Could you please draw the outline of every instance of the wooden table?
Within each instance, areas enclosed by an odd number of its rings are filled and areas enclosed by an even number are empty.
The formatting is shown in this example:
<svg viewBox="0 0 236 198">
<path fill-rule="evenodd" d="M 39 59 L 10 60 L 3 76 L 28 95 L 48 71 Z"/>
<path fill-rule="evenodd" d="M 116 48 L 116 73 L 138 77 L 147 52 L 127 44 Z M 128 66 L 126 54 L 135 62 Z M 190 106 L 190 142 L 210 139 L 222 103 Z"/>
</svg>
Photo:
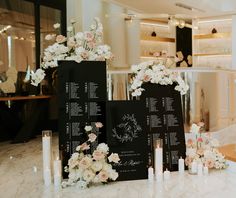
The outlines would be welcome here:
<svg viewBox="0 0 236 198">
<path fill-rule="evenodd" d="M 219 150 L 224 156 L 225 154 L 225 158 L 231 161 L 232 161 L 236 162 L 236 144 L 229 144 L 224 146 L 223 146 L 219 148 Z"/>
<path fill-rule="evenodd" d="M 0 101 L 9 101 L 24 100 L 28 100 L 43 99 L 48 99 L 52 97 L 51 95 L 39 95 L 35 96 L 20 96 L 4 97 L 0 97 Z"/>
</svg>

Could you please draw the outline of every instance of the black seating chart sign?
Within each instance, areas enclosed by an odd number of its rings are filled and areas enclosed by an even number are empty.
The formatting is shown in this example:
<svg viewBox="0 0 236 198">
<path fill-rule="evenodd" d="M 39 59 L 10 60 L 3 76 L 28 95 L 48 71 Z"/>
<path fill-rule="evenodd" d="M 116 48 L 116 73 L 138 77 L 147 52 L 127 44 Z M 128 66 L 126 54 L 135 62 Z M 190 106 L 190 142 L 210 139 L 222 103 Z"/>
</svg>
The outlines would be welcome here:
<svg viewBox="0 0 236 198">
<path fill-rule="evenodd" d="M 93 125 L 97 122 L 103 122 L 104 127 L 97 131 L 98 138 L 97 143 L 106 141 L 105 127 L 106 123 L 106 95 L 107 91 L 106 78 L 106 63 L 103 61 L 82 61 L 80 64 L 73 61 L 61 61 L 58 68 L 58 81 L 59 83 L 58 87 L 59 109 L 59 139 L 60 149 L 63 154 L 63 166 L 67 165 L 68 160 L 72 153 L 74 153 L 77 146 L 87 140 L 84 128 L 86 124 Z"/>
<path fill-rule="evenodd" d="M 147 173 L 148 157 L 147 129 L 146 123 L 144 117 L 145 105 L 144 101 L 108 101 L 107 108 L 107 142 L 110 149 L 110 153 L 118 153 L 120 158 L 119 164 L 114 164 L 113 167 L 118 171 L 119 175 L 118 179 L 119 181 L 128 180 L 147 179 L 148 175 Z"/>
<path fill-rule="evenodd" d="M 167 167 L 171 171 L 178 171 L 178 160 L 180 157 L 185 158 L 185 150 L 186 152 L 185 139 L 181 103 L 181 97 L 179 92 L 174 89 L 175 85 L 160 85 L 148 83 L 143 85 L 144 91 L 143 90 L 140 100 L 145 101 L 145 105 L 147 110 L 146 120 L 148 128 L 149 159 L 149 164 L 153 164 L 153 139 L 160 138 L 163 140 L 163 167 L 164 171 Z"/>
</svg>

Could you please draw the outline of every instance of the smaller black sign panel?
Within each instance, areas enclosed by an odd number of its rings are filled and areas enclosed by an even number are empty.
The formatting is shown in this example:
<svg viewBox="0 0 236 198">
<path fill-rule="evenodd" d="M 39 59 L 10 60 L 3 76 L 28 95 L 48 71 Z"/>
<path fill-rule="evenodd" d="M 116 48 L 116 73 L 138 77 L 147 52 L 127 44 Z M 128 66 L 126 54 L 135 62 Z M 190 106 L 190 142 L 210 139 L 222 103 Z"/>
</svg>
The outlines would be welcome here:
<svg viewBox="0 0 236 198">
<path fill-rule="evenodd" d="M 148 128 L 149 159 L 149 163 L 153 164 L 154 159 L 153 158 L 154 149 L 153 143 L 155 139 L 160 138 L 163 140 L 163 166 L 164 170 L 167 168 L 172 171 L 178 171 L 178 160 L 180 157 L 185 158 L 185 153 L 186 149 L 185 142 L 185 138 L 183 122 L 181 100 L 180 93 L 173 88 L 177 85 L 160 85 L 148 83 L 143 86 L 144 90 L 141 96 L 141 100 L 145 102 L 147 112 L 146 117 L 146 121 Z"/>
<path fill-rule="evenodd" d="M 147 179 L 148 151 L 147 129 L 146 122 L 144 118 L 145 104 L 143 101 L 108 101 L 107 108 L 107 142 L 110 148 L 110 152 L 119 154 L 120 160 L 118 164 L 114 164 L 113 167 L 118 171 L 119 175 L 118 180 L 121 181 L 128 180 Z"/>
</svg>

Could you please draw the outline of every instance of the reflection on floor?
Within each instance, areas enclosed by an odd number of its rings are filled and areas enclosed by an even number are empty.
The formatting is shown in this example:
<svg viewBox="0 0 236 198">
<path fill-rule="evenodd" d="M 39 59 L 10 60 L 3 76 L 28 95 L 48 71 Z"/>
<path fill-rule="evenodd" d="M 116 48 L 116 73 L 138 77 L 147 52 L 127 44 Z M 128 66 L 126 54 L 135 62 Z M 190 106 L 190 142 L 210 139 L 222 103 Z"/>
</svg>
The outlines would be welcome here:
<svg viewBox="0 0 236 198">
<path fill-rule="evenodd" d="M 42 192 L 44 188 L 43 184 L 42 171 L 42 150 L 41 137 L 31 140 L 27 143 L 17 144 L 11 144 L 8 142 L 0 143 L 0 197 L 8 198 L 26 198 L 30 197 L 34 198 L 39 197 L 49 197 L 46 195 L 44 196 Z M 55 154 L 57 150 L 58 143 L 58 138 L 56 135 L 53 139 L 53 153 Z"/>
<path fill-rule="evenodd" d="M 48 188 L 44 187 L 42 175 L 42 141 L 40 136 L 38 138 L 31 140 L 27 143 L 19 144 L 11 144 L 8 142 L 0 143 L 0 197 L 7 198 L 75 198 L 79 197 L 88 198 L 110 198 L 131 197 L 146 198 L 148 193 L 153 193 L 152 188 L 150 189 L 146 186 L 148 182 L 145 180 L 140 180 L 133 183 L 129 181 L 125 182 L 116 182 L 110 185 L 106 185 L 101 188 L 95 187 L 85 190 L 81 190 L 75 187 L 63 189 L 64 190 L 55 190 L 53 185 Z M 178 185 L 180 184 L 176 178 L 177 173 L 172 173 L 171 188 L 167 188 L 163 188 L 160 192 L 168 196 L 153 196 L 156 197 L 179 197 L 184 198 L 191 197 L 188 193 L 197 193 L 195 189 L 196 187 L 195 183 L 191 182 L 194 177 L 186 173 L 185 182 L 186 187 L 180 191 Z M 221 144 L 226 144 L 235 143 L 236 139 L 235 140 L 236 133 L 234 133 L 236 126 L 230 127 L 225 131 L 221 131 L 214 134 L 213 136 L 220 140 Z M 233 177 L 228 181 L 229 179 L 227 174 L 232 175 L 231 170 L 235 176 L 236 170 L 235 162 L 226 172 L 222 171 L 223 176 L 209 177 L 212 183 L 217 179 L 224 184 L 232 184 L 231 188 L 235 189 L 235 178 Z M 58 147 L 58 137 L 53 135 L 53 154 L 57 157 Z M 214 187 L 214 190 L 218 189 L 220 190 L 225 188 L 224 185 L 220 185 L 219 189 Z M 177 192 L 187 195 L 185 196 L 175 196 Z M 159 186 L 155 184 L 154 191 Z M 206 193 L 206 196 L 201 196 L 202 198 L 209 197 Z M 194 192 L 187 190 L 191 188 Z M 172 188 L 175 189 L 170 191 Z M 150 195 L 149 197 L 154 197 Z M 234 193 L 233 197 L 235 197 Z"/>
</svg>

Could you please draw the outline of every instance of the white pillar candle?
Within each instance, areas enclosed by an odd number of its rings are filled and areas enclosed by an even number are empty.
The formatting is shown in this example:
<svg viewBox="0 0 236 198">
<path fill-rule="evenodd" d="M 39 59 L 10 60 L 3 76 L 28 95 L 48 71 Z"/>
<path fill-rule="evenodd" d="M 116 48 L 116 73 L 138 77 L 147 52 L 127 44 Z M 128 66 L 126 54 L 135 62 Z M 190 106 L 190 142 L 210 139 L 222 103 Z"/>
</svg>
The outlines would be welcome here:
<svg viewBox="0 0 236 198">
<path fill-rule="evenodd" d="M 197 174 L 197 163 L 194 161 L 193 161 L 190 166 L 191 166 L 191 173 L 193 174 Z"/>
<path fill-rule="evenodd" d="M 203 167 L 202 163 L 198 163 L 197 168 L 197 173 L 200 177 L 203 173 Z"/>
<path fill-rule="evenodd" d="M 185 170 L 184 159 L 183 160 L 181 156 L 180 159 L 178 161 L 178 169 L 179 173 L 182 173 L 180 174 L 184 173 Z"/>
<path fill-rule="evenodd" d="M 162 182 L 163 180 L 163 173 L 161 171 L 160 173 L 156 173 L 155 176 L 157 182 Z"/>
<path fill-rule="evenodd" d="M 42 134 L 42 143 L 43 159 L 43 171 L 44 181 L 45 185 L 49 184 L 49 179 L 51 180 L 51 133 L 53 132 L 49 131 L 43 131 Z M 51 181 L 50 182 L 51 185 Z"/>
<path fill-rule="evenodd" d="M 169 180 L 170 178 L 170 170 L 169 172 L 167 168 L 165 172 L 164 170 L 164 180 Z"/>
<path fill-rule="evenodd" d="M 161 141 L 163 140 L 159 139 L 156 142 L 155 148 L 154 152 L 155 152 L 154 158 L 155 162 L 154 165 L 155 163 L 155 174 L 156 176 L 161 173 L 163 173 L 163 150 L 161 146 L 162 146 L 162 142 Z"/>
<path fill-rule="evenodd" d="M 208 167 L 206 166 L 204 166 L 203 171 L 204 175 L 208 175 Z"/>
<path fill-rule="evenodd" d="M 47 186 L 51 185 L 52 178 L 51 177 L 51 169 L 47 168 L 45 168 L 43 172 L 44 180 L 44 184 Z"/>
<path fill-rule="evenodd" d="M 154 171 L 152 167 L 149 167 L 148 170 L 148 179 L 149 181 L 153 181 L 154 177 Z"/>
<path fill-rule="evenodd" d="M 59 187 L 61 184 L 62 179 L 61 176 L 62 178 L 61 171 L 61 159 L 60 161 L 58 157 L 56 161 L 55 159 L 53 164 L 54 170 L 54 185 L 55 187 Z"/>
</svg>

